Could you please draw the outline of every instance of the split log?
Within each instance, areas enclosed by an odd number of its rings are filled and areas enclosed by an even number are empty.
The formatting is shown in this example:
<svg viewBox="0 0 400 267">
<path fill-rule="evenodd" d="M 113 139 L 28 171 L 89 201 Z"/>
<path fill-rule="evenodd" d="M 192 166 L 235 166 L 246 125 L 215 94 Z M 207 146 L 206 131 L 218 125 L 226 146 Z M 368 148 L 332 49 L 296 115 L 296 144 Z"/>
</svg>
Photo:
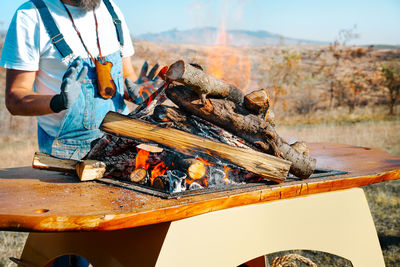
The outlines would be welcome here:
<svg viewBox="0 0 400 267">
<path fill-rule="evenodd" d="M 77 174 L 81 181 L 88 181 L 97 179 L 102 178 L 106 170 L 106 164 L 100 161 L 90 160 L 85 160 L 78 162 L 76 165 L 76 170 Z"/>
<path fill-rule="evenodd" d="M 195 116 L 186 113 L 177 108 L 163 105 L 160 105 L 156 107 L 152 116 L 152 119 L 157 122 L 163 123 L 163 125 L 191 133 L 208 139 L 226 144 L 233 146 L 247 148 L 254 148 L 251 144 L 247 143 L 242 139 L 237 137 L 218 126 L 214 125 L 207 121 Z"/>
<path fill-rule="evenodd" d="M 296 176 L 303 179 L 308 178 L 314 171 L 316 164 L 316 160 L 310 157 L 299 153 L 288 145 L 283 139 L 279 137 L 274 128 L 270 123 L 253 114 L 250 114 L 246 109 L 235 103 L 226 99 L 207 99 L 208 103 L 206 108 L 199 99 L 198 95 L 189 88 L 184 86 L 176 86 L 166 91 L 167 96 L 184 111 L 199 117 L 212 123 L 234 134 L 259 147 L 261 150 L 273 155 L 281 157 L 293 163 L 289 171 Z"/>
<path fill-rule="evenodd" d="M 78 161 L 77 160 L 65 159 L 57 158 L 47 154 L 39 152 L 35 152 L 32 163 L 32 167 L 36 169 L 54 171 L 62 172 L 67 173 L 76 174 L 76 171 L 75 166 Z"/>
<path fill-rule="evenodd" d="M 168 70 L 166 74 L 166 78 L 172 81 L 176 81 L 185 85 L 189 87 L 197 93 L 201 98 L 204 104 L 207 96 L 217 97 L 230 99 L 236 103 L 243 103 L 243 95 L 242 91 L 235 86 L 224 81 L 218 79 L 208 74 L 200 69 L 193 66 L 184 62 L 183 60 L 179 60 L 171 65 Z"/>
<path fill-rule="evenodd" d="M 166 129 L 134 119 L 128 117 L 114 112 L 109 112 L 105 117 L 100 127 L 100 129 L 110 134 L 131 138 L 144 142 L 155 142 L 170 149 L 189 156 L 198 155 L 206 158 L 211 156 L 212 157 L 221 159 L 236 166 L 239 166 L 251 172 L 258 174 L 262 177 L 277 182 L 283 182 L 286 178 L 290 166 L 290 162 L 250 149 L 239 148 L 216 142 L 175 129 Z"/>
<path fill-rule="evenodd" d="M 161 148 L 155 145 L 149 144 L 145 144 L 143 143 L 136 146 L 136 148 L 140 149 L 145 150 L 151 153 L 159 153 L 163 152 L 163 148 Z"/>
<path fill-rule="evenodd" d="M 62 172 L 74 174 L 78 176 L 81 181 L 88 181 L 97 179 L 102 178 L 105 172 L 106 168 L 105 164 L 103 162 L 91 160 L 84 160 L 80 161 L 67 159 L 60 159 L 44 153 L 36 152 L 33 159 L 32 166 L 33 168 L 37 169 Z"/>
</svg>

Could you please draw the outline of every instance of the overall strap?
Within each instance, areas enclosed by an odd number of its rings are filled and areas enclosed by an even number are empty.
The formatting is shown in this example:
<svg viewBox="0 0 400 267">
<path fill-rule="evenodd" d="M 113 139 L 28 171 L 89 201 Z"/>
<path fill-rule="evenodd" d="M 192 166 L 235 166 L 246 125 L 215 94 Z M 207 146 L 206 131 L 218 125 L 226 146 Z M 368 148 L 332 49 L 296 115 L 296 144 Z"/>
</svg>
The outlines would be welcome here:
<svg viewBox="0 0 400 267">
<path fill-rule="evenodd" d="M 66 42 L 63 35 L 62 35 L 57 26 L 46 5 L 45 4 L 42 0 L 31 0 L 39 11 L 41 17 L 47 32 L 48 33 L 50 37 L 52 42 L 58 51 L 59 51 L 63 58 L 71 57 L 73 54 L 73 52 L 69 46 Z"/>
<path fill-rule="evenodd" d="M 109 0 L 103 0 L 103 1 L 109 12 L 112 18 L 116 29 L 117 37 L 121 47 L 125 46 L 124 45 L 124 39 L 122 30 L 121 21 L 118 17 L 112 5 Z"/>
</svg>

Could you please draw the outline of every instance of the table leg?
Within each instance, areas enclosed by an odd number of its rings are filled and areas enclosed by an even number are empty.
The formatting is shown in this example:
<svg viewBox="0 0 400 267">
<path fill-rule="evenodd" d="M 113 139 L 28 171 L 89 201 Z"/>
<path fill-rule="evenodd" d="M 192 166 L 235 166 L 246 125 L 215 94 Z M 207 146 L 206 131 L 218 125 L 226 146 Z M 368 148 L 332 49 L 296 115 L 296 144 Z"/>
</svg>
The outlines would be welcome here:
<svg viewBox="0 0 400 267">
<path fill-rule="evenodd" d="M 108 232 L 54 233 L 31 233 L 27 241 L 22 257 L 27 266 L 42 266 L 55 257 L 67 254 L 75 254 L 83 256 L 96 266 L 237 266 L 250 260 L 269 253 L 294 249 L 302 249 L 328 252 L 350 260 L 354 266 L 384 266 L 383 257 L 373 221 L 362 189 L 357 188 L 343 191 L 338 191 L 228 209 L 201 215 L 173 222 Z"/>
</svg>

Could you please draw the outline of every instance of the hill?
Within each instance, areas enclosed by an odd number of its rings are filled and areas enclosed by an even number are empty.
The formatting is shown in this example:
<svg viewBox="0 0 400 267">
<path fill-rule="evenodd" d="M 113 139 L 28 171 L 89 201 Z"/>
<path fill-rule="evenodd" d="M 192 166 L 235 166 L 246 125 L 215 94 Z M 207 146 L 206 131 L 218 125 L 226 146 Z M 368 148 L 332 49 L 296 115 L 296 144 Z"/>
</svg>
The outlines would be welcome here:
<svg viewBox="0 0 400 267">
<path fill-rule="evenodd" d="M 221 44 L 225 44 L 233 46 L 259 46 L 282 45 L 293 45 L 304 44 L 308 45 L 313 44 L 328 44 L 324 42 L 312 40 L 298 39 L 286 37 L 266 31 L 233 30 L 227 30 L 226 33 L 222 33 L 218 28 L 212 27 L 204 27 L 202 28 L 196 28 L 188 30 L 182 30 L 182 31 L 175 29 L 158 33 L 148 33 L 135 36 L 135 39 L 154 42 L 175 43 L 187 44 L 208 45 L 218 44 L 217 39 L 218 40 L 226 40 L 226 43 L 218 43 Z"/>
</svg>

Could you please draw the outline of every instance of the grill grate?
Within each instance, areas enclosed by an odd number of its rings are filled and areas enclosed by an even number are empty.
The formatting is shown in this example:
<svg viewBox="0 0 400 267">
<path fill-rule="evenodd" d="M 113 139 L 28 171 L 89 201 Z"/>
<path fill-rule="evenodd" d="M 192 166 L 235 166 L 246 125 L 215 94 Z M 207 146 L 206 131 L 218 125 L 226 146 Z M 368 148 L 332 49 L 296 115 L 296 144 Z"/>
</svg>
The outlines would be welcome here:
<svg viewBox="0 0 400 267">
<path fill-rule="evenodd" d="M 173 199 L 182 197 L 198 195 L 218 192 L 234 190 L 241 189 L 252 189 L 263 186 L 267 185 L 271 185 L 275 184 L 274 182 L 266 181 L 259 182 L 255 183 L 246 183 L 234 184 L 219 186 L 210 187 L 197 190 L 193 190 L 176 193 L 169 193 L 150 187 L 133 183 L 126 181 L 121 181 L 108 178 L 101 178 L 94 181 L 105 184 L 123 188 L 128 189 L 158 197 L 165 199 Z M 324 169 L 316 169 L 309 179 L 326 177 L 338 175 L 347 174 L 348 172 L 336 170 Z M 302 179 L 300 179 L 290 174 L 287 178 L 287 182 L 294 181 L 298 181 Z"/>
</svg>

